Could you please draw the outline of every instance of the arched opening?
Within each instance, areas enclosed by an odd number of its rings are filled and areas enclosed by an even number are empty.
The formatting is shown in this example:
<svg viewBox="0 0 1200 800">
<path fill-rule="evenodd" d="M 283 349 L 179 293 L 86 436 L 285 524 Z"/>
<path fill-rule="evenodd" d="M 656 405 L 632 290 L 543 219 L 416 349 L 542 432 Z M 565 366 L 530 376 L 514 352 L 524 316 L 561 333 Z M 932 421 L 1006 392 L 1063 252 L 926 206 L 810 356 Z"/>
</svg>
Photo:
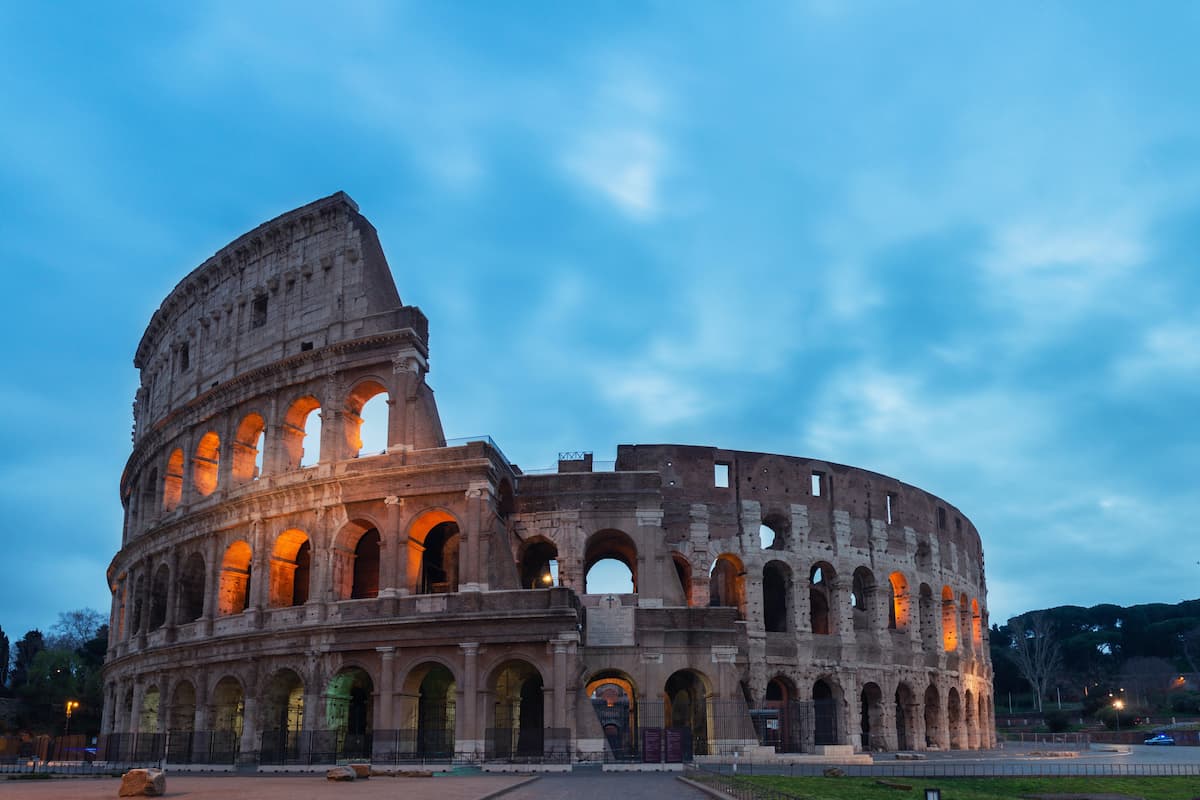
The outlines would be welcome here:
<svg viewBox="0 0 1200 800">
<path fill-rule="evenodd" d="M 193 553 L 185 560 L 182 570 L 178 590 L 179 594 L 178 619 L 180 623 L 189 623 L 200 619 L 204 612 L 204 601 L 206 574 L 206 569 L 203 557 L 198 553 Z"/>
<path fill-rule="evenodd" d="M 925 652 L 935 653 L 939 645 L 936 624 L 936 613 L 932 590 L 928 584 L 922 583 L 919 588 L 919 621 L 922 646 Z"/>
<path fill-rule="evenodd" d="M 233 760 L 233 755 L 237 753 L 243 729 L 244 695 L 240 682 L 231 676 L 225 676 L 217 683 L 213 693 L 213 710 L 214 750 L 227 755 L 222 761 Z"/>
<path fill-rule="evenodd" d="M 162 564 L 155 571 L 151 589 L 149 624 L 149 630 L 155 630 L 165 624 L 167 615 L 168 593 L 170 581 L 170 575 L 168 565 Z"/>
<path fill-rule="evenodd" d="M 790 527 L 789 520 L 784 514 L 772 513 L 764 517 L 759 528 L 759 543 L 761 549 L 780 550 L 787 550 L 787 538 Z"/>
<path fill-rule="evenodd" d="M 912 689 L 906 683 L 902 682 L 898 685 L 895 695 L 895 717 L 897 744 L 898 750 L 911 750 L 915 747 L 914 710 L 917 703 Z"/>
<path fill-rule="evenodd" d="M 408 679 L 408 684 L 415 684 L 415 719 L 409 721 L 414 730 L 414 747 L 416 756 L 422 758 L 449 758 L 453 756 L 455 746 L 456 682 L 450 670 L 441 664 L 429 663 L 418 666 Z"/>
<path fill-rule="evenodd" d="M 158 483 L 158 468 L 152 468 L 143 483 L 141 490 L 137 513 L 140 519 L 144 521 L 153 517 L 156 512 L 155 506 L 157 497 Z"/>
<path fill-rule="evenodd" d="M 965 740 L 959 694 L 955 687 L 951 687 L 948 692 L 947 701 L 947 720 L 949 732 L 950 749 L 963 749 Z"/>
<path fill-rule="evenodd" d="M 835 576 L 832 566 L 825 562 L 820 562 L 813 566 L 810 572 L 810 621 L 812 633 L 818 635 L 829 635 L 836 632 L 834 622 L 832 596 L 832 582 Z"/>
<path fill-rule="evenodd" d="M 371 528 L 363 533 L 356 542 L 354 552 L 352 585 L 350 599 L 365 599 L 377 597 L 379 589 L 380 549 L 380 536 L 377 529 Z"/>
<path fill-rule="evenodd" d="M 131 624 L 131 632 L 135 635 L 141 632 L 144 620 L 145 612 L 143 601 L 146 578 L 140 574 L 134 582 L 134 587 Z"/>
<path fill-rule="evenodd" d="M 969 652 L 972 641 L 971 634 L 971 623 L 972 625 L 970 600 L 965 593 L 961 593 L 958 599 L 957 609 L 959 617 L 958 622 L 958 629 L 960 633 L 960 642 L 964 649 Z"/>
<path fill-rule="evenodd" d="M 214 432 L 210 431 L 203 435 L 198 444 L 193 462 L 193 483 L 199 495 L 204 496 L 210 496 L 218 485 L 219 447 L 220 443 L 218 435 Z"/>
<path fill-rule="evenodd" d="M 633 757 L 640 750 L 635 689 L 632 680 L 625 673 L 613 670 L 605 670 L 595 674 L 586 684 L 585 693 L 591 702 L 605 737 L 607 747 L 611 755 L 618 761 Z"/>
<path fill-rule="evenodd" d="M 294 670 L 284 668 L 274 673 L 267 683 L 262 698 L 262 747 L 261 760 L 267 763 L 284 763 L 298 758 L 300 754 L 300 733 L 303 722 L 304 700 L 304 688 L 302 680 Z"/>
<path fill-rule="evenodd" d="M 982 614 L 978 599 L 971 599 L 971 621 L 972 641 L 977 651 L 982 649 L 982 634 L 983 626 Z"/>
<path fill-rule="evenodd" d="M 890 590 L 889 619 L 889 629 L 904 631 L 908 628 L 911 610 L 911 603 L 907 581 L 902 573 L 897 571 L 890 574 L 888 583 Z"/>
<path fill-rule="evenodd" d="M 875 602 L 876 581 L 873 574 L 867 567 L 857 567 L 852 576 L 851 601 L 854 631 L 868 631 L 873 628 L 872 619 Z"/>
<path fill-rule="evenodd" d="M 340 670 L 330 681 L 326 691 L 326 724 L 328 729 L 336 733 L 337 758 L 353 758 L 370 757 L 370 736 L 372 729 L 372 705 L 373 683 L 366 671 L 356 666 Z"/>
<path fill-rule="evenodd" d="M 384 387 L 376 381 L 368 380 L 357 384 L 348 397 L 345 430 L 348 451 L 351 457 L 366 457 L 386 453 L 388 445 L 389 397 Z"/>
<path fill-rule="evenodd" d="M 251 562 L 252 552 L 248 543 L 239 540 L 231 544 L 225 552 L 221 568 L 218 599 L 218 614 L 224 616 L 240 613 L 249 606 L 251 574 Z"/>
<path fill-rule="evenodd" d="M 861 745 L 864 750 L 871 751 L 882 751 L 887 749 L 883 721 L 883 696 L 881 688 L 875 683 L 869 682 L 864 685 L 861 695 Z"/>
<path fill-rule="evenodd" d="M 520 579 L 522 588 L 531 589 L 549 588 L 558 585 L 558 554 L 556 544 L 538 536 L 523 543 L 520 559 Z"/>
<path fill-rule="evenodd" d="M 160 693 L 158 687 L 150 687 L 144 692 L 138 722 L 138 733 L 159 733 Z"/>
<path fill-rule="evenodd" d="M 755 720 L 758 724 L 760 741 L 765 745 L 774 746 L 777 752 L 790 753 L 802 752 L 802 706 L 798 701 L 794 685 L 784 676 L 776 676 L 769 681 L 766 688 L 763 713 L 757 716 Z"/>
<path fill-rule="evenodd" d="M 974 697 L 971 690 L 968 689 L 964 691 L 963 701 L 965 720 L 966 748 L 971 749 L 979 749 L 979 731 L 976 716 L 976 706 Z"/>
<path fill-rule="evenodd" d="M 762 583 L 764 624 L 766 632 L 787 632 L 790 628 L 790 598 L 792 589 L 791 570 L 784 562 L 772 560 L 764 566 Z"/>
<path fill-rule="evenodd" d="M 584 557 L 584 594 L 617 594 L 636 593 L 638 585 L 637 567 L 637 549 L 632 539 L 625 533 L 617 530 L 604 530 L 593 534 L 586 543 Z"/>
<path fill-rule="evenodd" d="M 735 554 L 723 553 L 715 559 L 709 570 L 709 607 L 729 607 L 738 609 L 740 618 L 745 616 L 745 569 L 743 563 Z"/>
<path fill-rule="evenodd" d="M 813 696 L 814 744 L 819 746 L 839 743 L 837 704 L 833 687 L 824 678 L 814 682 Z"/>
<path fill-rule="evenodd" d="M 684 761 L 690 761 L 694 755 L 708 755 L 709 692 L 706 682 L 700 674 L 692 670 L 680 670 L 670 676 L 664 685 L 665 705 L 664 714 L 665 720 L 670 727 L 686 729 L 683 736 L 684 748 Z"/>
<path fill-rule="evenodd" d="M 310 540 L 304 532 L 297 529 L 284 530 L 277 538 L 271 554 L 269 591 L 269 605 L 273 607 L 297 606 L 306 603 L 309 597 L 309 580 L 311 569 L 311 549 Z"/>
<path fill-rule="evenodd" d="M 672 563 L 683 594 L 684 601 L 684 605 L 689 607 L 693 605 L 692 594 L 692 569 L 689 560 L 681 553 L 674 551 L 671 553 Z"/>
<path fill-rule="evenodd" d="M 958 644 L 958 636 L 957 615 L 953 591 L 947 585 L 942 588 L 942 626 L 943 648 L 947 653 L 957 650 Z"/>
<path fill-rule="evenodd" d="M 544 705 L 543 680 L 539 672 L 526 661 L 512 660 L 500 665 L 493 673 L 491 684 L 494 701 L 492 741 L 488 743 L 489 756 L 502 759 L 514 757 L 541 757 L 544 747 Z"/>
<path fill-rule="evenodd" d="M 174 733 L 182 733 L 194 731 L 196 704 L 196 692 L 192 683 L 185 680 L 177 683 L 174 689 L 168 719 L 168 729 Z"/>
<path fill-rule="evenodd" d="M 461 536 L 457 523 L 453 521 L 440 522 L 428 531 L 424 539 L 424 551 L 421 563 L 420 593 L 452 593 L 458 591 L 459 581 L 459 559 Z"/>
<path fill-rule="evenodd" d="M 994 729 L 988 712 L 987 699 L 981 691 L 977 701 L 978 705 L 977 716 L 979 731 L 979 748 L 988 748 L 992 746 L 992 742 L 988 732 Z"/>
<path fill-rule="evenodd" d="M 924 697 L 925 748 L 939 748 L 943 739 L 943 733 L 940 694 L 935 685 L 931 684 L 926 689 Z"/>
<path fill-rule="evenodd" d="M 281 441 L 287 462 L 285 467 L 292 469 L 311 466 L 319 462 L 321 454 L 321 425 L 320 404 L 314 396 L 306 395 L 294 401 L 288 410 L 281 428 Z"/>
<path fill-rule="evenodd" d="M 242 484 L 255 480 L 261 475 L 265 424 L 264 418 L 257 413 L 249 413 L 240 422 L 234 441 L 232 463 L 232 476 L 235 483 Z"/>
<path fill-rule="evenodd" d="M 178 506 L 182 498 L 183 478 L 184 454 L 182 448 L 175 448 L 168 459 L 163 486 L 163 496 L 162 507 L 164 512 L 174 511 Z"/>
</svg>

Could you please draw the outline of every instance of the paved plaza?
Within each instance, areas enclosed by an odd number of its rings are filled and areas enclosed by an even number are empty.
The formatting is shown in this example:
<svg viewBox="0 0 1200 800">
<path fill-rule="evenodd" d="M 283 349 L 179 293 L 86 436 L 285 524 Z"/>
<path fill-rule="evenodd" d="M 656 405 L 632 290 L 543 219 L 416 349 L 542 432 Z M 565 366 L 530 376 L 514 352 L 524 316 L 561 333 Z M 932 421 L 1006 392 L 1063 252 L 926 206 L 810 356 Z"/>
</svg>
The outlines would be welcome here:
<svg viewBox="0 0 1200 800">
<path fill-rule="evenodd" d="M 187 800 L 342 800 L 395 800 L 481 800 L 502 796 L 507 800 L 662 800 L 669 797 L 690 800 L 706 797 L 702 792 L 676 778 L 676 773 L 605 773 L 595 767 L 579 767 L 567 774 L 548 773 L 541 776 L 484 774 L 442 775 L 430 778 L 377 777 L 351 783 L 331 783 L 321 775 L 190 775 L 169 772 L 166 797 Z M 953 764 L 969 770 L 973 763 L 1002 775 L 1006 767 L 1019 770 L 1040 765 L 1045 770 L 1062 774 L 1096 774 L 1090 771 L 1111 767 L 1139 770 L 1169 769 L 1173 766 L 1200 770 L 1200 747 L 1158 748 L 1134 745 L 1121 753 L 1106 749 L 1083 750 L 1068 758 L 1045 756 L 1045 750 L 1032 745 L 1012 745 L 993 751 L 957 751 L 930 755 L 922 761 L 905 763 L 916 772 L 925 767 L 933 775 Z M 116 797 L 120 781 L 116 778 L 60 778 L 49 780 L 0 780 L 0 800 L 109 800 Z M 741 764 L 742 773 L 788 773 L 789 767 Z M 892 755 L 888 754 L 876 758 L 877 766 L 897 765 Z"/>
</svg>

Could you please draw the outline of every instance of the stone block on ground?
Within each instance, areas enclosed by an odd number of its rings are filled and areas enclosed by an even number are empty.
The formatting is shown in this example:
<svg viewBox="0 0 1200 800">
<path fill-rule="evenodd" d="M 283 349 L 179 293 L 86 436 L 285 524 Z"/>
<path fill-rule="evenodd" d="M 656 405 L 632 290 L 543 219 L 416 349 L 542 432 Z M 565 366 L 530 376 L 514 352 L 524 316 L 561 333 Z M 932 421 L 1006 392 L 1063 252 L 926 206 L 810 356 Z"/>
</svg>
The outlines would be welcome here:
<svg viewBox="0 0 1200 800">
<path fill-rule="evenodd" d="M 350 767 L 354 772 L 357 779 L 366 779 L 370 777 L 371 773 L 371 768 L 369 764 L 351 764 Z"/>
<path fill-rule="evenodd" d="M 327 771 L 326 776 L 327 780 L 332 781 L 354 781 L 357 776 L 355 770 L 347 766 L 339 766 L 331 768 Z"/>
<path fill-rule="evenodd" d="M 139 768 L 130 770 L 123 775 L 118 795 L 120 797 L 151 796 L 162 796 L 165 792 L 165 774 L 162 770 Z"/>
</svg>

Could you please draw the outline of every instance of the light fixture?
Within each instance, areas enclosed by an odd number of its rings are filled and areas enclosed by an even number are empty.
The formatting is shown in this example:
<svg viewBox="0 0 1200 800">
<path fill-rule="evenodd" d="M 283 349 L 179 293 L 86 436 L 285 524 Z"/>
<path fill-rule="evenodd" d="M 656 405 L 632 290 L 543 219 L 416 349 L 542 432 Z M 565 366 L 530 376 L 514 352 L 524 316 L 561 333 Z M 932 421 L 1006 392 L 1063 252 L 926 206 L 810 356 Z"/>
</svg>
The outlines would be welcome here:
<svg viewBox="0 0 1200 800">
<path fill-rule="evenodd" d="M 941 800 L 941 796 L 940 789 L 936 788 L 927 788 L 924 790 L 925 794 L 925 800 Z"/>
</svg>

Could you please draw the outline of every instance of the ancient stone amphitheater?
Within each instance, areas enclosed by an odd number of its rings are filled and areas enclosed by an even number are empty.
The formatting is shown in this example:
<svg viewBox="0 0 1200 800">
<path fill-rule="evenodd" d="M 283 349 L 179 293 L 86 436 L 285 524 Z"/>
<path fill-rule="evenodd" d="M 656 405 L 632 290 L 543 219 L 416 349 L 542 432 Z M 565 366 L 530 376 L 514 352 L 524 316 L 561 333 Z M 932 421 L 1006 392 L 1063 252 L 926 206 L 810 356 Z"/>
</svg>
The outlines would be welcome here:
<svg viewBox="0 0 1200 800">
<path fill-rule="evenodd" d="M 730 756 L 779 759 L 869 751 L 991 747 L 994 735 L 983 554 L 975 527 L 954 506 L 916 487 L 867 470 L 804 458 L 682 445 L 622 445 L 605 470 L 587 453 L 560 453 L 557 469 L 523 473 L 490 439 L 446 440 L 429 384 L 428 319 L 399 297 L 375 231 L 347 195 L 339 193 L 278 217 L 235 240 L 183 279 L 154 314 L 133 360 L 142 377 L 134 406 L 133 450 L 120 482 L 126 527 L 107 576 L 113 593 L 103 729 L 110 750 L 182 763 L 320 763 L 358 757 L 386 761 L 450 758 L 503 762 L 651 761 Z M 386 433 L 386 449 L 364 452 L 363 431 L 371 414 Z M 622 591 L 597 576 L 614 565 L 627 583 Z"/>
</svg>

